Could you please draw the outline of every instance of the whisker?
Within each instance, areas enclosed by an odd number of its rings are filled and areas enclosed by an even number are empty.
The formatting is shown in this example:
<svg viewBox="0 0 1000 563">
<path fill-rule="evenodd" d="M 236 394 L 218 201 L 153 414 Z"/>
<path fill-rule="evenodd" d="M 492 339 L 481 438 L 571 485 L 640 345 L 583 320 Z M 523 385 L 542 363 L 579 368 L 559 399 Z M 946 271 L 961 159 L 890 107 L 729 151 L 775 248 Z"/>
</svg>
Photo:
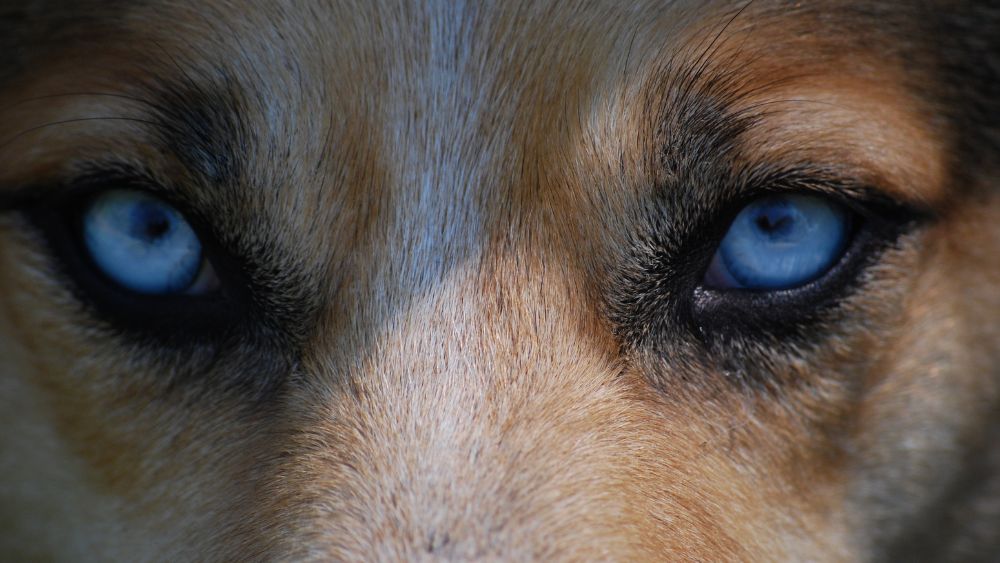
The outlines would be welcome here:
<svg viewBox="0 0 1000 563">
<path fill-rule="evenodd" d="M 720 41 L 725 33 L 739 17 L 743 15 L 754 2 L 754 0 L 748 0 L 725 24 L 716 34 L 703 52 L 696 60 L 696 70 L 695 77 L 700 76 L 721 47 L 725 44 L 725 41 Z"/>
<path fill-rule="evenodd" d="M 159 109 L 158 105 L 148 100 L 135 96 L 120 93 L 81 91 L 83 92 L 65 92 L 46 94 L 34 96 L 17 100 L 4 108 L 3 111 L 11 109 L 37 101 L 70 97 L 104 97 L 124 100 L 134 102 L 155 109 Z"/>
<path fill-rule="evenodd" d="M 130 117 L 116 116 L 104 116 L 102 117 L 76 118 L 51 122 L 41 125 L 36 126 L 23 130 L 9 138 L 0 144 L 0 151 L 6 148 L 20 138 L 33 132 L 50 127 L 59 126 L 69 124 L 96 121 L 121 121 L 132 122 L 158 128 L 161 128 L 163 124 L 157 121 L 148 120 Z"/>
<path fill-rule="evenodd" d="M 685 87 L 678 98 L 685 102 L 692 93 L 694 86 L 701 83 L 704 76 L 719 50 L 726 44 L 727 39 L 723 39 L 724 35 L 732 26 L 748 9 L 754 2 L 754 0 L 748 0 L 740 9 L 736 11 L 716 33 L 708 44 L 695 59 L 692 64 L 687 64 L 684 73 L 684 79 Z"/>
</svg>

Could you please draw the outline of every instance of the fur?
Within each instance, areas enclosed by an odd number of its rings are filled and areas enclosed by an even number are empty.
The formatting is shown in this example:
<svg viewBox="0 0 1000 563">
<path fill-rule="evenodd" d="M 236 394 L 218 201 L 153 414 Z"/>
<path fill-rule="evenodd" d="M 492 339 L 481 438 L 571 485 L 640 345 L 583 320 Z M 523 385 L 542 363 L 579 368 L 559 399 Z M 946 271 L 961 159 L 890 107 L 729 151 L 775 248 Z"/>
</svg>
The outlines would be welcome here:
<svg viewBox="0 0 1000 563">
<path fill-rule="evenodd" d="M 1000 156 L 1000 7 L 994 2 L 827 1 L 350 2 L 0 1 L 0 558 L 6 560 L 615 560 L 985 561 L 1000 558 Z M 177 204 L 212 244 L 239 308 L 170 312 L 161 323 L 131 302 L 109 312 L 105 298 L 81 286 L 73 252 L 61 252 L 44 217 L 74 189 L 137 182 Z M 695 282 L 734 209 L 765 187 L 852 195 L 905 222 L 864 248 L 867 256 L 834 290 L 794 302 L 745 303 L 756 315 L 697 292 Z"/>
</svg>

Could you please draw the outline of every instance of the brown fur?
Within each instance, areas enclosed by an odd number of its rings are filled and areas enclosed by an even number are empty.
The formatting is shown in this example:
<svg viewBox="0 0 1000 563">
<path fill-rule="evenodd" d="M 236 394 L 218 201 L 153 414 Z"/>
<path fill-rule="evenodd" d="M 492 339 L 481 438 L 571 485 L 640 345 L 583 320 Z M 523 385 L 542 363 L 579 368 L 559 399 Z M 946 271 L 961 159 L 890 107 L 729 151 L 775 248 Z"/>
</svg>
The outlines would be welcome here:
<svg viewBox="0 0 1000 563">
<path fill-rule="evenodd" d="M 540 2 L 163 2 L 0 2 L 0 262 L 0 558 L 45 560 L 446 559 L 526 560 L 992 560 L 1000 555 L 1000 98 L 1000 9 L 987 3 L 837 2 L 596 2 L 580 5 Z M 748 170 L 798 166 L 850 182 L 811 189 L 871 189 L 928 216 L 860 270 L 857 285 L 800 327 L 699 337 L 653 313 L 684 296 L 655 294 L 647 283 L 675 239 L 714 239 L 701 215 L 723 213 Z M 199 340 L 158 338 L 121 326 L 86 299 L 54 254 L 31 212 L 95 166 L 136 168 L 198 218 L 226 253 L 238 256 L 254 297 L 243 321 Z"/>
</svg>

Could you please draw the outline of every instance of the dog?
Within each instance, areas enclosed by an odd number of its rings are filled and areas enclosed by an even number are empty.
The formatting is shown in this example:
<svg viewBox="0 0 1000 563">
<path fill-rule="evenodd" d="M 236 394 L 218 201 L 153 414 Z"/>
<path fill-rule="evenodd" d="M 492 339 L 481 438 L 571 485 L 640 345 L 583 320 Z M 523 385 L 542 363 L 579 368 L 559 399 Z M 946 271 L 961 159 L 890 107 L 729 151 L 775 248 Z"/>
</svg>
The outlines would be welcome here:
<svg viewBox="0 0 1000 563">
<path fill-rule="evenodd" d="M 0 554 L 3 560 L 129 561 L 380 560 L 995 561 L 1000 555 L 1000 7 L 993 1 L 830 0 L 534 2 L 394 1 L 351 2 L 7 0 L 0 8 Z"/>
</svg>

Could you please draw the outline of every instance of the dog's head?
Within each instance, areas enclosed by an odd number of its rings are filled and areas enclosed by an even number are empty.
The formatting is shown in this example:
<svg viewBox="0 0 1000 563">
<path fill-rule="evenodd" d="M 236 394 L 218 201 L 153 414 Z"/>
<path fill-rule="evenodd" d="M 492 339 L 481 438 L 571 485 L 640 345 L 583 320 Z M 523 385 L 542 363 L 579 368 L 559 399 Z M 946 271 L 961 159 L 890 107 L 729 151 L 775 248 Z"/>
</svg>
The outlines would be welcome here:
<svg viewBox="0 0 1000 563">
<path fill-rule="evenodd" d="M 3 554 L 70 559 L 424 558 L 781 560 L 996 557 L 1000 536 L 1000 9 L 977 2 L 776 2 L 377 2 L 11 2 L 0 10 L 0 523 Z"/>
</svg>

